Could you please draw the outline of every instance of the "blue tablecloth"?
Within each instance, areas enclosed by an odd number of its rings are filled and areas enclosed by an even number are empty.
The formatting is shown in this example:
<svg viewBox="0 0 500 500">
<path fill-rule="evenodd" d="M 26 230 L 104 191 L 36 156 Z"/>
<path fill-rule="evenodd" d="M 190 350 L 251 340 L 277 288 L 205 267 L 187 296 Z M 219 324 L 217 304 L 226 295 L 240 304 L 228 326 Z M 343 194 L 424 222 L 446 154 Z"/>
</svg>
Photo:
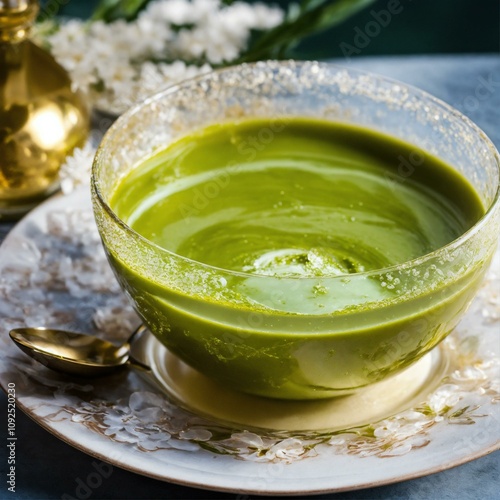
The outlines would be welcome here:
<svg viewBox="0 0 500 500">
<path fill-rule="evenodd" d="M 113 467 L 110 476 L 88 496 L 84 490 L 78 489 L 79 480 L 86 478 L 93 470 L 93 458 L 60 441 L 19 412 L 15 426 L 18 437 L 16 452 L 16 493 L 10 493 L 7 489 L 7 449 L 4 445 L 4 458 L 0 460 L 0 468 L 3 481 L 0 487 L 0 498 L 33 499 L 77 498 L 112 499 L 201 499 L 250 498 L 252 497 L 233 495 L 188 488 L 147 478 Z M 409 83 L 423 89 L 447 102 L 467 115 L 485 131 L 500 150 L 500 55 L 455 56 L 364 58 L 338 61 L 338 63 L 383 74 Z M 467 464 L 429 476 L 382 487 L 343 493 L 322 495 L 314 498 L 337 500 L 342 499 L 424 499 L 455 500 L 500 498 L 500 450 Z M 0 410 L 4 427 L 2 433 L 6 437 L 7 425 L 7 400 L 3 393 L 0 397 Z M 13 225 L 0 222 L 0 242 Z"/>
</svg>

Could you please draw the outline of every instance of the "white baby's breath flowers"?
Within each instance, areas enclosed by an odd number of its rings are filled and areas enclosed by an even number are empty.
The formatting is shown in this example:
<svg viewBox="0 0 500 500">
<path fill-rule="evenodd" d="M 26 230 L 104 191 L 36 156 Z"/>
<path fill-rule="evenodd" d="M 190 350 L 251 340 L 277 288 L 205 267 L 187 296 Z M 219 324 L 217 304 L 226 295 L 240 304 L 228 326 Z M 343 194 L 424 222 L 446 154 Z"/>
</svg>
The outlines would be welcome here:
<svg viewBox="0 0 500 500">
<path fill-rule="evenodd" d="M 75 148 L 71 155 L 67 157 L 65 161 L 61 166 L 59 174 L 61 189 L 64 194 L 70 194 L 77 186 L 89 184 L 93 159 L 95 154 L 95 148 L 88 142 L 81 148 Z"/>
<path fill-rule="evenodd" d="M 237 59 L 247 47 L 252 30 L 268 30 L 283 22 L 284 14 L 280 8 L 257 3 L 251 4 L 239 1 L 226 5 L 219 0 L 157 0 L 149 4 L 132 23 L 119 20 L 107 24 L 101 21 L 86 22 L 78 20 L 65 21 L 54 33 L 42 36 L 56 60 L 69 72 L 75 87 L 85 92 L 95 108 L 118 114 L 156 91 L 191 77 L 211 71 L 214 66 L 231 63 Z"/>
</svg>

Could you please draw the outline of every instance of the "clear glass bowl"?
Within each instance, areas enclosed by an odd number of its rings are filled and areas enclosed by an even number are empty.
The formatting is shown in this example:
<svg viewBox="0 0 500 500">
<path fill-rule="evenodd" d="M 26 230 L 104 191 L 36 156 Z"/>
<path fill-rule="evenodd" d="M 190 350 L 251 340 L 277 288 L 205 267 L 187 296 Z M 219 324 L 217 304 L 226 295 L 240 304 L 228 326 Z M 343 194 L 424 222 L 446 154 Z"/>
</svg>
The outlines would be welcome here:
<svg viewBox="0 0 500 500">
<path fill-rule="evenodd" d="M 104 137 L 95 159 L 92 178 L 93 206 L 99 230 L 110 262 L 122 286 L 151 332 L 170 350 L 195 369 L 229 387 L 249 393 L 277 398 L 300 399 L 326 398 L 346 394 L 391 375 L 414 363 L 446 337 L 458 322 L 477 291 L 498 242 L 500 221 L 499 182 L 500 157 L 494 146 L 480 129 L 457 111 L 416 88 L 375 75 L 317 62 L 269 62 L 227 68 L 164 90 L 121 116 Z M 111 209 L 108 202 L 118 181 L 133 167 L 176 139 L 211 124 L 254 117 L 269 118 L 270 127 L 287 116 L 306 116 L 361 125 L 404 140 L 440 158 L 463 174 L 477 191 L 488 212 L 470 230 L 446 246 L 410 262 L 375 271 L 332 277 L 293 277 L 258 276 L 211 267 L 160 248 L 131 229 Z M 328 291 L 304 302 L 318 286 Z M 401 182 L 409 170 L 401 169 Z"/>
</svg>

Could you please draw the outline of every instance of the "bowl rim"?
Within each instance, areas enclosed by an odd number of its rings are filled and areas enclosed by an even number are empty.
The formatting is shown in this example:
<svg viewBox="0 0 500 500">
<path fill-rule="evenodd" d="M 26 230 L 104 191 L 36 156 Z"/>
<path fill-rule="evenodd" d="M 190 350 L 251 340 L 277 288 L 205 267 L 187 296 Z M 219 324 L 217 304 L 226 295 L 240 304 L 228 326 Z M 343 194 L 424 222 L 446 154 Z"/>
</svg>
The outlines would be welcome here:
<svg viewBox="0 0 500 500">
<path fill-rule="evenodd" d="M 244 63 L 218 69 L 190 78 L 169 86 L 134 105 L 116 119 L 101 140 L 93 160 L 90 181 L 91 189 L 100 205 L 116 224 L 149 246 L 178 260 L 210 272 L 244 278 L 275 280 L 282 282 L 299 280 L 303 281 L 333 280 L 360 277 L 367 278 L 420 266 L 442 255 L 454 251 L 471 239 L 487 225 L 500 209 L 500 153 L 485 132 L 468 117 L 452 106 L 431 94 L 412 85 L 377 73 L 344 66 L 335 62 L 284 60 L 267 60 L 250 63 Z M 381 268 L 346 275 L 344 274 L 312 276 L 285 276 L 263 275 L 228 269 L 204 263 L 176 253 L 157 244 L 137 232 L 119 217 L 105 200 L 99 186 L 97 171 L 108 143 L 119 134 L 121 126 L 151 103 L 173 94 L 185 86 L 206 80 L 225 73 L 237 72 L 239 68 L 282 67 L 298 70 L 315 66 L 333 71 L 346 71 L 359 77 L 364 76 L 389 84 L 398 85 L 430 101 L 436 106 L 444 110 L 449 116 L 460 120 L 480 136 L 496 163 L 498 178 L 495 194 L 485 212 L 469 229 L 450 242 L 426 254 L 404 262 Z"/>
</svg>

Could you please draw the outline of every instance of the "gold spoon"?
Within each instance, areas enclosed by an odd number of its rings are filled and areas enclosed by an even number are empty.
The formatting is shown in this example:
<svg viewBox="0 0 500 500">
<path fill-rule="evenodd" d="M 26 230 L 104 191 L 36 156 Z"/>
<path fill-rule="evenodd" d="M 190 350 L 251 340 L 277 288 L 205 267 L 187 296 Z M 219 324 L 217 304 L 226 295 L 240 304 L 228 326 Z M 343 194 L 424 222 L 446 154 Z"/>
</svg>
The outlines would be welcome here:
<svg viewBox="0 0 500 500">
<path fill-rule="evenodd" d="M 20 349 L 33 358 L 48 367 L 56 371 L 79 376 L 92 377 L 104 375 L 123 367 L 131 367 L 144 371 L 150 371 L 149 367 L 132 357 L 130 353 L 132 341 L 143 334 L 146 329 L 143 324 L 136 329 L 127 342 L 119 346 L 90 335 L 41 327 L 37 328 L 18 328 L 10 331 L 10 337 Z"/>
</svg>

